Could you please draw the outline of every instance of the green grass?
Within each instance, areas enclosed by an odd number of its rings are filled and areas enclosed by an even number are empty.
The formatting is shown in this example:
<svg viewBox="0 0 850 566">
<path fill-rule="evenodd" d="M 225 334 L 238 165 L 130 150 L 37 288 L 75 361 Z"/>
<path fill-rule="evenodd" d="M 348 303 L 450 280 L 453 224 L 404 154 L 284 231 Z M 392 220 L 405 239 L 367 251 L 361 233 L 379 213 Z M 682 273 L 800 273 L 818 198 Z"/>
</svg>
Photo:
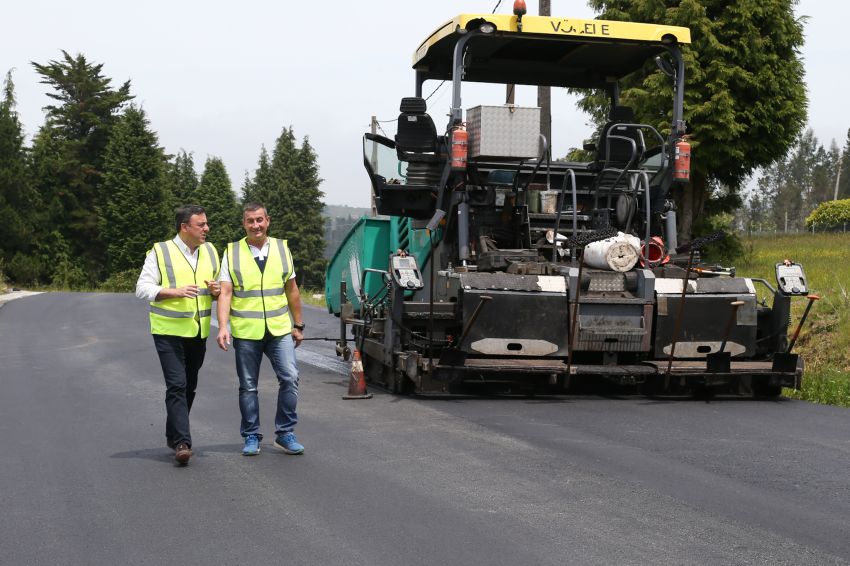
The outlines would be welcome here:
<svg viewBox="0 0 850 566">
<path fill-rule="evenodd" d="M 324 291 L 310 288 L 300 288 L 300 292 L 302 303 L 323 308 L 327 307 L 325 300 Z"/>
<path fill-rule="evenodd" d="M 775 282 L 774 264 L 787 258 L 802 264 L 807 275 L 810 291 L 822 297 L 813 307 L 795 347 L 795 352 L 801 354 L 806 364 L 802 387 L 800 391 L 784 390 L 787 396 L 831 405 L 850 406 L 850 234 L 786 234 L 755 237 L 744 239 L 745 256 L 737 265 L 739 275 L 762 278 Z M 791 333 L 796 326 L 807 302 L 804 298 L 797 298 L 793 300 Z M 763 286 L 757 286 L 761 298 Z"/>
</svg>

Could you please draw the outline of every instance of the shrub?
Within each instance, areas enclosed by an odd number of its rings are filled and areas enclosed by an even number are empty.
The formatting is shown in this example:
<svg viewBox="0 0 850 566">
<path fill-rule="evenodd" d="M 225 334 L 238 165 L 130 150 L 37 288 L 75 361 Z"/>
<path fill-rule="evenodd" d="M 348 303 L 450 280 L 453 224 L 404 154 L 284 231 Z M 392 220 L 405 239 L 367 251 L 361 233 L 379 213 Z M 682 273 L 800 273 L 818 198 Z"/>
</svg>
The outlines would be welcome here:
<svg viewBox="0 0 850 566">
<path fill-rule="evenodd" d="M 806 227 L 810 227 L 814 224 L 820 226 L 832 226 L 848 222 L 850 222 L 850 199 L 839 200 L 823 202 L 805 219 Z"/>
<path fill-rule="evenodd" d="M 107 292 L 133 292 L 139 275 L 139 269 L 129 269 L 123 271 L 117 272 L 111 275 L 99 286 L 99 290 Z"/>
<path fill-rule="evenodd" d="M 91 286 L 91 280 L 83 268 L 73 262 L 66 257 L 61 257 L 51 278 L 51 287 L 56 289 L 77 291 L 89 289 Z"/>
<path fill-rule="evenodd" d="M 8 265 L 7 272 L 11 280 L 16 283 L 23 285 L 35 285 L 42 281 L 46 275 L 46 270 L 40 258 L 30 255 L 17 252 Z"/>
</svg>

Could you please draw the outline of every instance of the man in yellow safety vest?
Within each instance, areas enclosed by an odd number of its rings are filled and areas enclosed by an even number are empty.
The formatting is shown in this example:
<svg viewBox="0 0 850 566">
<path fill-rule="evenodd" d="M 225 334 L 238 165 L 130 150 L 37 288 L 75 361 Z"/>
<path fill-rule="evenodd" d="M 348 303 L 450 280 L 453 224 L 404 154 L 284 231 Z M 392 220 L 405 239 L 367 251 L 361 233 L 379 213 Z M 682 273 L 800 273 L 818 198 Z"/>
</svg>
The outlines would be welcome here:
<svg viewBox="0 0 850 566">
<path fill-rule="evenodd" d="M 295 349 L 302 342 L 304 326 L 301 315 L 301 301 L 291 254 L 286 240 L 268 237 L 270 219 L 264 206 L 258 203 L 247 203 L 243 208 L 243 226 L 247 237 L 227 245 L 220 272 L 220 294 L 217 310 L 219 328 L 217 343 L 226 352 L 232 336 L 239 382 L 240 430 L 244 443 L 242 454 L 249 457 L 259 454 L 261 440 L 257 386 L 263 354 L 269 358 L 279 383 L 275 424 L 275 446 L 289 454 L 302 454 L 305 448 L 297 440 L 293 430 L 297 422 L 298 378 Z"/>
<path fill-rule="evenodd" d="M 184 466 L 192 456 L 189 414 L 195 395 L 199 370 L 203 364 L 210 327 L 212 300 L 219 295 L 220 289 L 217 280 L 219 265 L 218 253 L 206 239 L 209 228 L 204 208 L 196 205 L 186 205 L 177 209 L 175 222 L 177 234 L 173 239 L 155 244 L 147 256 L 136 286 L 136 296 L 150 302 L 149 315 L 151 331 L 161 364 L 166 386 L 166 440 L 168 447 L 175 451 L 175 460 Z"/>
</svg>

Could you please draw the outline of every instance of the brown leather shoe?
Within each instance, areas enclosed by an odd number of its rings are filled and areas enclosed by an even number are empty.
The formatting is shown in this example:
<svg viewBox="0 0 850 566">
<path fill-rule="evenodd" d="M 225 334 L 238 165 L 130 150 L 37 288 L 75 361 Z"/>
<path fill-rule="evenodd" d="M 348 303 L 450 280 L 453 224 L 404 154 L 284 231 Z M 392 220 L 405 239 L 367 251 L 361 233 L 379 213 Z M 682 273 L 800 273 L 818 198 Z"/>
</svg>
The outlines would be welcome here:
<svg viewBox="0 0 850 566">
<path fill-rule="evenodd" d="M 187 464 L 193 454 L 192 450 L 187 443 L 179 443 L 175 449 L 175 459 L 178 463 L 183 464 Z"/>
</svg>

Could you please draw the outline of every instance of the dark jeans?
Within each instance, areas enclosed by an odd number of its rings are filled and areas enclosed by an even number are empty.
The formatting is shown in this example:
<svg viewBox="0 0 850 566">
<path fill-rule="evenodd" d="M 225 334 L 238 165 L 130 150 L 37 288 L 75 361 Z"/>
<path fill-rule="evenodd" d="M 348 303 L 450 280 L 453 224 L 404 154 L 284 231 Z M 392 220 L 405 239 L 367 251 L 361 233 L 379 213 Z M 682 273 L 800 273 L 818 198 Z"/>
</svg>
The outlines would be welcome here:
<svg viewBox="0 0 850 566">
<path fill-rule="evenodd" d="M 184 442 L 192 446 L 189 422 L 189 414 L 195 395 L 198 379 L 198 374 L 204 360 L 206 348 L 206 340 L 201 338 L 186 338 L 163 335 L 152 335 L 160 359 L 166 386 L 165 402 L 167 411 L 166 430 L 166 440 L 172 447 Z"/>
</svg>

